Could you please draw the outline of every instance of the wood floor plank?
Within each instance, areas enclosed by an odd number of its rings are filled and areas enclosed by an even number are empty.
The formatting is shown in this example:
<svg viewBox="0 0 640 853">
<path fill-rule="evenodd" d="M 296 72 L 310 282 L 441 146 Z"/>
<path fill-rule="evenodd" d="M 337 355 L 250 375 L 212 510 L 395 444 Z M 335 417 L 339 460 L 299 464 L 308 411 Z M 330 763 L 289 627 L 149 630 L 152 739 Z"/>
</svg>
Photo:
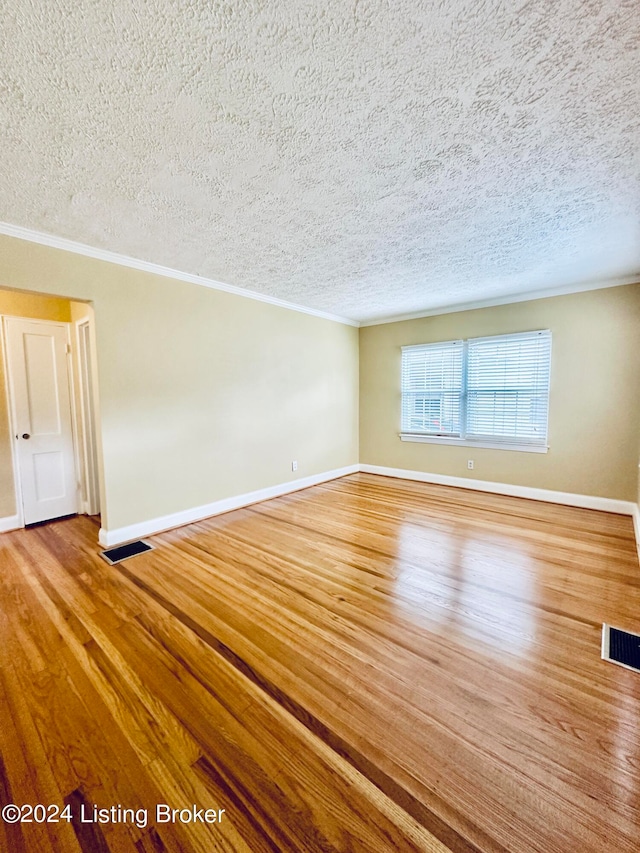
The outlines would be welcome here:
<svg viewBox="0 0 640 853">
<path fill-rule="evenodd" d="M 206 710 L 209 726 L 213 722 L 214 741 L 201 727 L 199 739 L 208 756 L 195 763 L 206 778 L 224 779 L 226 789 L 243 795 L 247 807 L 258 821 L 267 822 L 277 815 L 282 827 L 277 831 L 278 849 L 316 849 L 311 840 L 318 826 L 328 838 L 315 840 L 319 849 L 341 849 L 336 838 L 349 835 L 357 839 L 356 849 L 378 851 L 386 839 L 393 839 L 393 850 L 415 849 L 409 839 L 419 837 L 421 850 L 434 842 L 399 810 L 395 810 L 393 823 L 381 815 L 374 829 L 365 818 L 372 797 L 382 800 L 364 779 L 352 773 L 348 763 L 336 755 L 263 691 L 239 676 L 237 669 L 213 652 L 196 636 L 176 620 L 145 614 L 138 618 L 146 631 L 158 641 L 170 658 L 182 661 L 185 671 L 181 681 L 186 686 L 188 672 L 193 681 L 186 713 L 192 719 L 199 703 Z M 219 705 L 217 709 L 205 694 L 214 695 Z M 301 815 L 313 815 L 318 812 L 317 819 L 301 819 Z M 285 841 L 293 832 L 295 841 Z M 343 811 L 348 800 L 348 815 Z M 277 787 L 269 782 L 277 779 Z M 286 780 L 286 796 L 282 796 Z M 136 647 L 142 642 L 138 637 Z"/>
<path fill-rule="evenodd" d="M 9 621 L 5 618 L 0 621 L 0 690 L 3 700 L 0 704 L 1 719 L 0 740 L 7 776 L 7 788 L 11 790 L 13 804 L 20 806 L 24 804 L 57 804 L 62 810 L 64 794 L 57 780 L 46 746 L 42 743 L 38 729 L 30 714 L 28 701 L 23 692 L 23 686 L 10 655 L 12 645 L 9 639 Z M 50 824 L 14 824 L 14 829 L 8 832 L 4 823 L 7 847 L 6 852 L 10 853 L 19 833 L 24 840 L 25 849 L 34 852 L 53 850 L 57 853 L 79 853 L 80 849 L 71 826 L 63 821 Z M 0 608 L 5 606 L 0 600 Z"/>
<path fill-rule="evenodd" d="M 131 789 L 118 790 L 122 785 L 122 775 L 118 787 L 111 782 L 118 775 L 118 765 L 108 745 L 101 741 L 99 750 L 94 747 L 99 735 L 96 725 L 97 710 L 83 705 L 74 681 L 65 665 L 63 638 L 48 621 L 28 584 L 24 583 L 24 609 L 30 608 L 30 618 L 43 629 L 48 624 L 55 641 L 48 653 L 52 664 L 43 671 L 29 672 L 25 665 L 19 666 L 20 648 L 17 642 L 13 650 L 14 662 L 21 677 L 20 689 L 27 700 L 30 715 L 35 725 L 60 789 L 65 795 L 65 803 L 70 796 L 74 802 L 85 796 L 92 802 L 117 802 L 123 794 L 132 794 Z M 113 823 L 105 826 L 104 831 L 113 847 L 128 847 L 127 840 L 138 841 L 141 832 L 136 826 Z M 76 835 L 81 824 L 73 822 Z"/>
<path fill-rule="evenodd" d="M 446 738 L 442 742 L 439 747 L 442 752 L 447 752 L 451 753 L 456 748 L 456 744 L 447 743 L 446 739 L 449 722 L 444 720 L 437 721 L 424 719 L 422 714 L 415 718 L 416 725 L 423 728 L 428 724 L 437 726 L 440 730 L 432 729 L 431 740 Z M 392 684 L 384 685 L 380 680 L 380 673 L 378 673 L 378 688 L 382 687 L 382 692 L 385 709 L 392 714 L 401 712 L 402 707 L 396 703 L 394 698 L 398 691 Z M 370 715 L 370 708 L 365 708 L 363 714 L 360 714 L 361 708 L 356 708 L 353 703 L 342 708 L 343 713 L 346 718 L 360 717 L 363 718 Z M 287 609 L 280 611 L 277 609 L 273 611 L 274 620 L 279 625 L 286 620 Z M 422 750 L 419 745 L 415 745 L 413 753 L 413 760 L 424 761 L 425 759 L 422 754 Z M 269 646 L 271 654 L 275 654 L 275 648 L 272 641 Z M 526 732 L 521 732 L 520 738 L 525 740 L 529 739 Z M 335 653 L 331 658 L 334 671 L 336 658 Z M 473 733 L 465 732 L 465 737 L 473 739 Z M 225 599 L 229 598 L 229 592 L 225 588 Z M 446 714 L 450 718 L 453 709 L 449 709 Z M 508 814 L 505 820 L 511 820 L 511 816 Z M 427 797 L 426 792 L 421 792 L 422 796 Z M 490 772 L 485 766 L 484 773 Z M 361 690 L 365 689 L 365 685 L 361 685 Z M 355 690 L 355 695 L 358 696 L 359 692 Z M 510 772 L 514 772 L 513 768 L 509 768 Z M 496 814 L 499 808 L 496 804 Z M 479 734 L 485 735 L 487 733 L 483 732 Z M 471 775 L 473 771 L 468 771 Z M 375 671 L 372 667 L 371 671 Z M 477 733 L 475 733 L 478 741 Z M 501 773 L 503 768 L 500 768 Z M 574 808 L 576 804 L 574 801 Z M 518 771 L 516 770 L 516 776 Z M 578 823 L 578 818 L 576 824 Z"/>
<path fill-rule="evenodd" d="M 401 851 L 509 853 L 636 852 L 640 844 L 640 676 L 599 660 L 601 622 L 635 630 L 640 609 L 640 575 L 631 522 L 623 516 L 368 475 L 355 475 L 154 537 L 156 550 L 111 568 L 97 555 L 95 523 L 79 518 L 0 536 L 0 797 L 106 804 L 109 800 L 152 813 L 156 803 L 215 805 L 226 811 L 220 824 L 162 824 L 153 819 L 146 825 L 0 827 L 0 851 L 98 849 L 148 851 Z"/>
</svg>

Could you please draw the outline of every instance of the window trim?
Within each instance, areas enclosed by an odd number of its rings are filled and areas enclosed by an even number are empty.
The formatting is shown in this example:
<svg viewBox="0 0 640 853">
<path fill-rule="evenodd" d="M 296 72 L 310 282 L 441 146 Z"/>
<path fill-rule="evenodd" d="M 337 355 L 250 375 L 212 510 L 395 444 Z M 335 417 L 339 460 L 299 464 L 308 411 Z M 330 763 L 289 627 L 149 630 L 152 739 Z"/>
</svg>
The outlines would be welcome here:
<svg viewBox="0 0 640 853">
<path fill-rule="evenodd" d="M 549 449 L 548 441 L 550 386 L 550 377 L 547 392 L 545 439 L 544 443 L 531 443 L 519 441 L 515 438 L 507 437 L 503 440 L 498 438 L 494 440 L 489 436 L 474 438 L 465 436 L 467 413 L 467 386 L 469 342 L 533 336 L 537 334 L 549 337 L 549 371 L 551 366 L 552 340 L 550 329 L 538 329 L 529 331 L 525 331 L 464 339 L 456 339 L 449 341 L 435 341 L 430 343 L 406 345 L 401 347 L 401 352 L 441 344 L 461 345 L 463 354 L 462 372 L 463 370 L 460 413 L 461 436 L 403 431 L 398 434 L 402 441 L 466 447 L 472 447 L 538 453 L 547 453 Z M 402 369 L 401 371 L 401 411 L 405 394 L 402 386 Z"/>
<path fill-rule="evenodd" d="M 520 444 L 509 442 L 492 442 L 481 440 L 475 440 L 433 435 L 408 433 L 399 433 L 400 440 L 408 442 L 425 443 L 453 446 L 470 447 L 537 453 L 546 453 L 550 450 L 548 444 L 542 445 Z"/>
</svg>

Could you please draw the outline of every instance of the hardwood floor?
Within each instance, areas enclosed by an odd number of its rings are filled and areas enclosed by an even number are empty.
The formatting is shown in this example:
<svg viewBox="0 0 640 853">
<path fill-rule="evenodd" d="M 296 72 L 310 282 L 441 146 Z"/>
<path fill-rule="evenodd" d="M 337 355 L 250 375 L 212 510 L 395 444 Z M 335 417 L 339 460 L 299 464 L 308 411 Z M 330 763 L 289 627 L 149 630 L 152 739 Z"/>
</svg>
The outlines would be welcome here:
<svg viewBox="0 0 640 853">
<path fill-rule="evenodd" d="M 98 556 L 96 524 L 84 517 L 0 536 L 0 800 L 5 803 L 68 806 L 69 823 L 0 823 L 0 851 L 18 851 L 373 851 L 596 853 L 640 850 L 640 675 L 599 660 L 602 622 L 637 631 L 640 627 L 640 571 L 629 517 L 359 474 L 151 538 L 156 550 L 111 568 Z M 213 823 L 157 820 L 157 807 L 212 809 Z M 94 808 L 115 808 L 111 822 L 89 823 Z"/>
</svg>

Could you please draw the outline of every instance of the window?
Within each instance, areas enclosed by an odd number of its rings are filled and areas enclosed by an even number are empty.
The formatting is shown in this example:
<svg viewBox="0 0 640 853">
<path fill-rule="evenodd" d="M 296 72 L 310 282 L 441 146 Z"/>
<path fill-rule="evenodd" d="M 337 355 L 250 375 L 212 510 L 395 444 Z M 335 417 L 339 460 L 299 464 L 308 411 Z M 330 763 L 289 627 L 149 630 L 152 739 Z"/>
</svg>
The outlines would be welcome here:
<svg viewBox="0 0 640 853">
<path fill-rule="evenodd" d="M 550 368 L 551 334 L 548 330 L 407 347 L 402 347 L 402 404 L 401 437 L 406 440 L 431 440 L 454 443 L 472 443 L 538 449 L 546 449 Z"/>
</svg>

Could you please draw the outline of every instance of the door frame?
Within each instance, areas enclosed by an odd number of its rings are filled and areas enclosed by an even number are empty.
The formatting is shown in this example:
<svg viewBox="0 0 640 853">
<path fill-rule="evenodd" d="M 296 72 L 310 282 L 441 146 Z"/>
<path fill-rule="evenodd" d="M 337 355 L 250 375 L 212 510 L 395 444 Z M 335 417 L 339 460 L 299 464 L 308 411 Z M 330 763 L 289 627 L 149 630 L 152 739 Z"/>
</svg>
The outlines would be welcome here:
<svg viewBox="0 0 640 853">
<path fill-rule="evenodd" d="M 93 341 L 93 325 L 90 316 L 74 321 L 75 342 L 75 355 L 78 374 L 78 396 L 74 398 L 73 408 L 78 408 L 77 419 L 79 425 L 78 434 L 78 450 L 81 456 L 78 462 L 78 477 L 80 486 L 79 503 L 84 514 L 97 515 L 100 511 L 100 480 L 98 458 L 98 442 L 96 426 L 96 406 L 95 371 Z"/>
<path fill-rule="evenodd" d="M 18 466 L 16 442 L 15 437 L 16 432 L 14 426 L 15 419 L 13 407 L 13 395 L 10 388 L 11 381 L 9 373 L 8 350 L 8 344 L 5 317 L 12 315 L 0 315 L 0 337 L 4 374 L 6 408 L 7 414 L 14 489 L 15 511 L 13 516 L 9 516 L 3 519 L 2 532 L 24 527 L 24 515 L 22 501 L 22 494 L 20 474 Z"/>
<path fill-rule="evenodd" d="M 49 326 L 53 325 L 65 328 L 66 332 L 67 378 L 69 387 L 74 465 L 74 470 L 76 481 L 76 505 L 80 510 L 81 504 L 80 483 L 78 465 L 78 441 L 76 399 L 74 391 L 71 345 L 70 322 L 54 321 L 6 314 L 1 316 L 1 323 L 2 349 L 5 371 L 5 380 L 9 419 L 11 450 L 13 466 L 16 515 L 10 518 L 16 522 L 15 527 L 25 528 L 20 464 L 15 438 L 18 431 L 17 426 L 17 416 L 15 408 L 15 396 L 14 379 L 10 366 L 8 347 L 8 332 L 7 321 L 15 319 L 37 324 Z M 13 525 L 10 529 L 15 529 Z"/>
</svg>

